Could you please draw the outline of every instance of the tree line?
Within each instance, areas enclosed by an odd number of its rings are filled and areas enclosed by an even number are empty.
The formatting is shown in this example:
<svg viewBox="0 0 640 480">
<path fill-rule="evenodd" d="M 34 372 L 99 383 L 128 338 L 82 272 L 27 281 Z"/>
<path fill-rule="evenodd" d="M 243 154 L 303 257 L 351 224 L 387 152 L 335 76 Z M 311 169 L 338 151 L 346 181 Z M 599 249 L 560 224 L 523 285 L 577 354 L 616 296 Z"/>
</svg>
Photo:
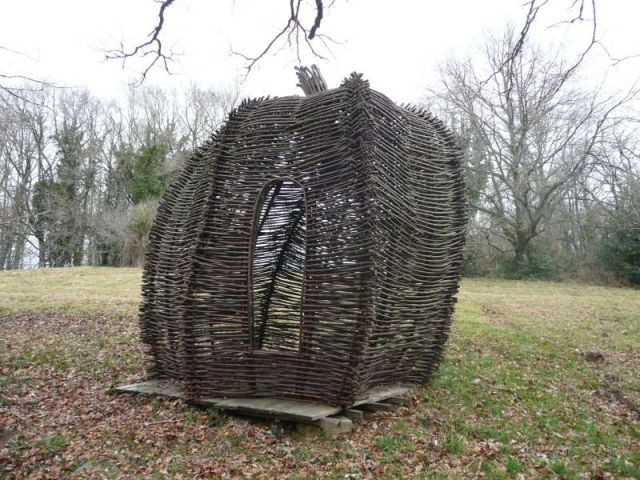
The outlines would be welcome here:
<svg viewBox="0 0 640 480">
<path fill-rule="evenodd" d="M 540 48 L 529 42 L 518 47 L 521 37 L 508 29 L 504 35 L 486 38 L 480 54 L 470 59 L 450 58 L 440 69 L 441 82 L 429 91 L 428 107 L 456 131 L 463 149 L 470 214 L 465 268 L 468 275 L 501 275 L 513 277 L 571 277 L 584 280 L 640 283 L 640 148 L 637 89 L 614 93 L 587 83 L 583 57 L 572 63 L 556 50 Z M 146 239 L 160 196 L 188 155 L 216 129 L 237 100 L 237 93 L 204 90 L 194 86 L 182 93 L 144 87 L 132 88 L 124 102 L 102 101 L 83 89 L 42 88 L 34 90 L 0 92 L 0 269 L 86 265 L 141 265 L 146 247 Z"/>
<path fill-rule="evenodd" d="M 211 135 L 234 104 L 237 94 L 231 91 L 219 92 L 193 86 L 183 93 L 152 88 L 131 88 L 124 102 L 99 100 L 86 89 L 48 87 L 0 92 L 0 269 L 16 269 L 33 266 L 48 267 L 87 265 L 114 266 L 140 266 L 143 260 L 147 236 L 160 196 L 188 155 Z"/>
</svg>

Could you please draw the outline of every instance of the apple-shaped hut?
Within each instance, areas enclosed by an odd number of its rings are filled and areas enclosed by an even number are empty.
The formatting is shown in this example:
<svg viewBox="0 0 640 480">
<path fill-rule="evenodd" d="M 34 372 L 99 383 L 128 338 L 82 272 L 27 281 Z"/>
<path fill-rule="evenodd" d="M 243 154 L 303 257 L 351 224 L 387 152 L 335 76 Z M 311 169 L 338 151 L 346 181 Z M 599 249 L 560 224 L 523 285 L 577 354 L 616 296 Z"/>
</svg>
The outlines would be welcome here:
<svg viewBox="0 0 640 480">
<path fill-rule="evenodd" d="M 307 95 L 244 101 L 211 140 L 192 156 L 164 196 L 151 231 L 143 279 L 141 330 L 150 360 L 150 377 L 181 381 L 190 397 L 268 397 L 303 400 L 348 406 L 371 388 L 388 385 L 424 383 L 438 365 L 449 328 L 462 266 L 466 208 L 460 150 L 452 133 L 436 118 L 418 109 L 398 106 L 354 73 L 337 88 L 328 90 L 317 69 L 299 69 L 300 85 Z"/>
</svg>

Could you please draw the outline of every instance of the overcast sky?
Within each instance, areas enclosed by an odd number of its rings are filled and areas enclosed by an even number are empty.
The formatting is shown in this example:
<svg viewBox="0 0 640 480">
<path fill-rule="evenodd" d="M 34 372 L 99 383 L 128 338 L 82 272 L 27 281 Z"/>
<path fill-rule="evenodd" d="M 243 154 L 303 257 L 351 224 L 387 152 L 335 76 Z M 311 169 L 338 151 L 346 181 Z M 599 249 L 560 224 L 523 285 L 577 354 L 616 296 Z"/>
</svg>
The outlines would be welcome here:
<svg viewBox="0 0 640 480">
<path fill-rule="evenodd" d="M 435 73 L 438 63 L 450 55 L 473 55 L 484 34 L 503 30 L 510 21 L 519 30 L 526 14 L 523 0 L 337 0 L 325 16 L 320 31 L 339 42 L 325 61 L 314 58 L 303 49 L 303 63 L 318 63 L 330 86 L 335 86 L 352 71 L 362 72 L 374 88 L 385 93 L 398 102 L 418 101 L 437 80 Z M 116 61 L 104 62 L 104 50 L 116 47 L 122 42 L 128 47 L 140 42 L 155 24 L 158 5 L 151 0 L 0 0 L 0 73 L 27 75 L 71 86 L 86 86 L 101 97 L 115 97 L 122 94 L 128 81 L 137 79 L 142 64 L 132 61 L 125 69 Z M 288 16 L 288 2 L 283 0 L 177 0 L 167 11 L 166 29 L 163 33 L 164 43 L 180 54 L 171 77 L 158 68 L 150 73 L 147 84 L 179 88 L 192 81 L 206 87 L 227 88 L 243 75 L 244 60 L 229 53 L 233 50 L 251 55 L 257 53 L 283 26 Z M 640 13 L 640 0 L 599 0 L 598 5 L 599 35 L 614 56 L 622 57 L 640 51 L 640 37 L 637 26 Z M 292 48 L 285 47 L 262 60 L 242 86 L 242 96 L 281 95 L 296 93 L 293 67 L 298 63 Z M 570 0 L 552 0 L 540 18 L 533 36 L 542 43 L 560 45 L 571 55 L 587 42 L 589 32 L 583 28 L 546 28 L 569 14 L 561 7 L 569 4 Z M 609 72 L 608 81 L 622 88 L 640 73 L 640 62 L 633 60 Z M 601 77 L 607 64 L 602 54 L 591 61 L 587 77 Z"/>
</svg>

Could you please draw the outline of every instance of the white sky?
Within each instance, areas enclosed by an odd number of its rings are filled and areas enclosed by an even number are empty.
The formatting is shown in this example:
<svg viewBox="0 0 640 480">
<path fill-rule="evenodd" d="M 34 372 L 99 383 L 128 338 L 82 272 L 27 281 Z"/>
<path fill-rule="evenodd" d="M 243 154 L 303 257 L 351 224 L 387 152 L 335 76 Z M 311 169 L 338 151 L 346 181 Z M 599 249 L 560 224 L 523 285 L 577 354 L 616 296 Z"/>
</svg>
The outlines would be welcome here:
<svg viewBox="0 0 640 480">
<path fill-rule="evenodd" d="M 320 31 L 343 43 L 333 46 L 333 55 L 326 61 L 315 59 L 304 49 L 302 59 L 305 64 L 318 63 L 330 87 L 335 86 L 352 71 L 362 72 L 372 86 L 398 102 L 420 100 L 428 86 L 436 86 L 436 65 L 449 55 L 472 55 L 486 31 L 500 31 L 511 21 L 519 31 L 525 16 L 524 0 L 338 0 L 325 16 Z M 0 49 L 0 73 L 28 75 L 70 86 L 86 86 L 101 97 L 116 97 L 122 94 L 128 81 L 136 79 L 141 66 L 133 61 L 123 70 L 117 61 L 105 62 L 103 50 L 119 46 L 120 40 L 129 46 L 139 43 L 155 24 L 158 6 L 151 0 L 0 0 L 0 46 L 22 52 L 26 57 Z M 249 54 L 257 53 L 284 24 L 288 15 L 288 2 L 284 0 L 178 0 L 168 10 L 163 42 L 181 54 L 173 76 L 169 76 L 160 69 L 151 71 L 147 84 L 179 88 L 192 81 L 206 87 L 226 88 L 243 75 L 243 59 L 229 54 L 231 49 Z M 640 52 L 640 37 L 637 24 L 640 17 L 640 0 L 598 0 L 599 35 L 614 56 L 620 57 Z M 296 93 L 294 67 L 298 63 L 292 49 L 286 47 L 262 60 L 242 86 L 242 96 L 285 95 Z M 571 0 L 551 0 L 532 35 L 544 44 L 561 43 L 569 55 L 585 44 L 589 31 L 579 28 L 544 28 L 569 15 L 563 10 Z M 608 80 L 620 89 L 640 75 L 640 63 L 636 58 L 609 72 Z M 587 77 L 600 78 L 606 65 L 601 56 L 593 59 Z"/>
</svg>

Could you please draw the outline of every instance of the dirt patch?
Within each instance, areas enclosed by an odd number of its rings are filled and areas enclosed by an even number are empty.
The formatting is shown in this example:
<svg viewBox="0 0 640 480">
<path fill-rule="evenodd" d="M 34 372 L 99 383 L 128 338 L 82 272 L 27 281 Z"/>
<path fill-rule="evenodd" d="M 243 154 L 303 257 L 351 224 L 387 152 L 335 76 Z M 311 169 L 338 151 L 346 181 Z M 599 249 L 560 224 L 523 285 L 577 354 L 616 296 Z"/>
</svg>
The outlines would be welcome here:
<svg viewBox="0 0 640 480">
<path fill-rule="evenodd" d="M 600 363 L 605 361 L 605 357 L 601 352 L 591 351 L 583 351 L 585 352 L 581 352 L 581 356 L 585 361 L 589 362 Z"/>
<path fill-rule="evenodd" d="M 597 394 L 602 397 L 608 399 L 612 400 L 620 404 L 625 407 L 628 411 L 636 415 L 640 418 L 640 405 L 634 401 L 626 394 L 619 388 L 615 387 L 605 387 L 597 390 Z"/>
<path fill-rule="evenodd" d="M 511 319 L 511 314 L 509 311 L 494 304 L 483 304 L 481 308 L 486 320 L 491 323 L 497 325 L 505 326 L 515 330 L 518 330 L 522 327 L 512 320 Z"/>
</svg>

